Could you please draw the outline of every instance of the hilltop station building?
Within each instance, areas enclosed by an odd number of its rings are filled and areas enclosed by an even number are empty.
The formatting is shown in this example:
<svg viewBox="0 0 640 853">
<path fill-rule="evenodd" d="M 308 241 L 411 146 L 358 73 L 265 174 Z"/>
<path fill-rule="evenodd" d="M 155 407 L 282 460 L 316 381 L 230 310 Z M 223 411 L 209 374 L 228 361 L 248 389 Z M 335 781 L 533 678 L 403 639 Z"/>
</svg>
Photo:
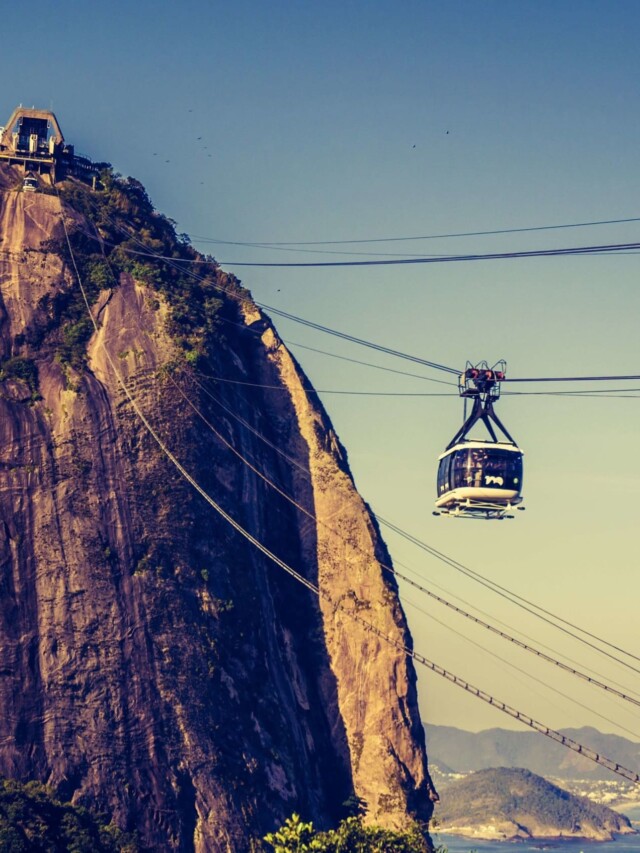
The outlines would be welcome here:
<svg viewBox="0 0 640 853">
<path fill-rule="evenodd" d="M 89 182 L 94 181 L 101 170 L 109 164 L 103 163 L 95 163 L 86 157 L 75 154 L 74 146 L 66 143 L 54 112 L 19 106 L 12 113 L 5 127 L 0 129 L 0 162 L 4 161 L 12 165 L 22 166 L 25 175 L 29 173 L 49 178 L 51 184 L 71 175 Z"/>
</svg>

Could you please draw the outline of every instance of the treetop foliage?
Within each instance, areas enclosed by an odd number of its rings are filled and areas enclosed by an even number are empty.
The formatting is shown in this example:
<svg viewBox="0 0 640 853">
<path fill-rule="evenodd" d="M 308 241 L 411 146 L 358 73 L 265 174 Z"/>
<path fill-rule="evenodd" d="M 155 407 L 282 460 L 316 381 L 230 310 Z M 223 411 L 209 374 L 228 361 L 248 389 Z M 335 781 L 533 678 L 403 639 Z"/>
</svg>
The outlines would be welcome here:
<svg viewBox="0 0 640 853">
<path fill-rule="evenodd" d="M 55 798 L 52 790 L 35 781 L 21 783 L 14 780 L 5 779 L 0 782 L 0 853 L 95 853 L 136 853 L 139 849 L 133 838 L 111 825 L 103 825 L 98 818 L 86 809 L 61 802 Z"/>
<path fill-rule="evenodd" d="M 349 817 L 342 821 L 336 829 L 325 831 L 316 831 L 311 822 L 305 822 L 295 812 L 276 832 L 267 834 L 264 839 L 268 850 L 274 853 L 429 853 L 432 849 L 417 826 L 406 831 L 393 831 L 374 826 L 365 826 L 360 816 Z M 446 852 L 440 848 L 440 853 Z"/>
<path fill-rule="evenodd" d="M 127 273 L 162 296 L 169 307 L 168 330 L 193 365 L 221 335 L 219 319 L 225 311 L 236 320 L 238 300 L 248 296 L 235 277 L 220 270 L 213 258 L 203 256 L 192 247 L 186 234 L 177 235 L 174 221 L 156 212 L 143 185 L 133 177 L 124 178 L 108 168 L 101 175 L 100 190 L 96 191 L 77 181 L 66 181 L 61 188 L 61 195 L 67 205 L 82 215 L 86 222 L 71 229 L 70 238 L 72 257 L 65 240 L 50 240 L 47 248 L 61 256 L 67 268 L 73 270 L 75 261 L 90 303 L 95 303 L 101 290 L 117 287 L 122 273 Z M 59 331 L 58 358 L 80 370 L 85 357 L 86 344 L 93 331 L 82 298 L 76 287 L 58 295 L 56 304 L 51 306 L 52 321 Z"/>
</svg>

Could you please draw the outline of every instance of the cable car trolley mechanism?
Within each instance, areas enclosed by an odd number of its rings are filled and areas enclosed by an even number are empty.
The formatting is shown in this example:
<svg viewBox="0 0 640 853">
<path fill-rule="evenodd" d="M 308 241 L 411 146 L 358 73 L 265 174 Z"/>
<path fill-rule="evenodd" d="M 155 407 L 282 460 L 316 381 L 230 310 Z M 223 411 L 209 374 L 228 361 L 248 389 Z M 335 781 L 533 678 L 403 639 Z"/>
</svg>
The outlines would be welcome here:
<svg viewBox="0 0 640 853">
<path fill-rule="evenodd" d="M 482 519 L 496 519 L 513 518 L 512 509 L 523 510 L 521 493 L 523 476 L 523 453 L 495 413 L 493 406 L 500 396 L 500 384 L 506 377 L 506 362 L 502 360 L 490 368 L 485 360 L 474 366 L 469 361 L 459 380 L 459 393 L 465 400 L 465 421 L 439 458 L 436 507 L 435 515 Z M 469 433 L 480 420 L 490 436 L 487 440 L 471 439 Z M 466 418 L 466 399 L 473 399 L 471 414 Z M 497 433 L 501 433 L 505 440 L 499 440 Z"/>
</svg>

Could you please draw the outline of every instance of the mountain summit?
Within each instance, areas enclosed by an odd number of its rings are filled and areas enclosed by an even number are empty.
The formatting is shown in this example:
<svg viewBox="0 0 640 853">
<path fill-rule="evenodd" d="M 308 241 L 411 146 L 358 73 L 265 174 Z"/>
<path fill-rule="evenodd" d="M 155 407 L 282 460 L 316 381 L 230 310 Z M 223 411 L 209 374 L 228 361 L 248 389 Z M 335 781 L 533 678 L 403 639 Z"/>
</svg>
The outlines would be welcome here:
<svg viewBox="0 0 640 853">
<path fill-rule="evenodd" d="M 172 222 L 155 212 L 142 185 L 105 170 L 95 190 L 73 176 L 54 186 L 48 174 L 34 174 L 33 187 L 24 186 L 24 166 L 0 161 L 0 563 L 0 773 L 8 778 L 46 782 L 60 798 L 93 808 L 155 850 L 243 851 L 295 810 L 322 828 L 341 817 L 342 803 L 355 795 L 367 804 L 367 819 L 390 828 L 429 819 L 435 794 L 429 777 L 412 663 L 401 650 L 412 644 L 393 576 L 380 565 L 391 562 L 373 517 L 356 490 L 345 453 L 312 386 L 266 316 L 239 282 L 176 236 Z M 318 596 L 285 571 L 288 566 L 321 592 Z M 257 548 L 255 541 L 279 557 L 285 570 Z M 215 507 L 187 481 L 175 463 L 184 469 Z"/>
</svg>

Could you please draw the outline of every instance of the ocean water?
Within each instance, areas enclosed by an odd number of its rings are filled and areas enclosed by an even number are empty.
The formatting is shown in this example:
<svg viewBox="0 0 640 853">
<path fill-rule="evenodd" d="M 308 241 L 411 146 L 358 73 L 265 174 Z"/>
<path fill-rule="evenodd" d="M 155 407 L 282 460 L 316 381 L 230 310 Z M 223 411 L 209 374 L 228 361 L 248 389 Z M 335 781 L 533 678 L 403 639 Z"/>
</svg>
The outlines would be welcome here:
<svg viewBox="0 0 640 853">
<path fill-rule="evenodd" d="M 436 844 L 444 844 L 448 849 L 449 853 L 469 853 L 473 851 L 480 853 L 540 853 L 540 851 L 550 851 L 550 853 L 640 853 L 640 805 L 623 810 L 639 834 L 634 836 L 621 836 L 611 842 L 597 842 L 570 840 L 558 842 L 541 840 L 528 842 L 508 842 L 482 841 L 462 838 L 444 834 L 433 834 L 433 838 Z"/>
</svg>

